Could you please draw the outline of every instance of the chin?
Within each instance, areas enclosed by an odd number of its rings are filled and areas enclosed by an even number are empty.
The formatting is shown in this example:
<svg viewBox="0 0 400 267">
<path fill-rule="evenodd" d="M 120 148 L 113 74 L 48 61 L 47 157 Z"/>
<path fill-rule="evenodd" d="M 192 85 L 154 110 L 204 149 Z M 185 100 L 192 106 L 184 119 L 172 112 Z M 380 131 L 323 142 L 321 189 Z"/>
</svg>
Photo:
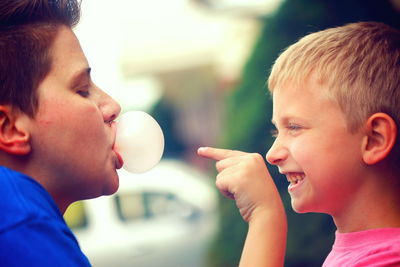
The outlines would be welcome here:
<svg viewBox="0 0 400 267">
<path fill-rule="evenodd" d="M 106 184 L 104 188 L 102 196 L 103 195 L 111 195 L 118 191 L 119 185 L 119 177 L 117 172 L 115 171 L 114 175 L 107 180 L 108 183 Z"/>
<path fill-rule="evenodd" d="M 86 191 L 87 195 L 86 193 L 85 199 L 91 199 L 103 196 L 106 196 L 114 194 L 118 189 L 119 187 L 119 178 L 118 173 L 114 170 L 111 172 L 107 172 L 97 173 L 94 178 L 90 180 L 90 184 L 88 183 L 85 185 L 89 190 Z"/>
<path fill-rule="evenodd" d="M 111 195 L 117 192 L 117 191 L 119 187 L 120 186 L 118 186 L 114 187 L 115 188 L 105 190 L 102 195 L 107 196 Z"/>
<path fill-rule="evenodd" d="M 297 213 L 305 213 L 314 212 L 308 208 L 303 204 L 301 203 L 296 203 L 292 198 L 291 205 L 293 210 Z"/>
</svg>

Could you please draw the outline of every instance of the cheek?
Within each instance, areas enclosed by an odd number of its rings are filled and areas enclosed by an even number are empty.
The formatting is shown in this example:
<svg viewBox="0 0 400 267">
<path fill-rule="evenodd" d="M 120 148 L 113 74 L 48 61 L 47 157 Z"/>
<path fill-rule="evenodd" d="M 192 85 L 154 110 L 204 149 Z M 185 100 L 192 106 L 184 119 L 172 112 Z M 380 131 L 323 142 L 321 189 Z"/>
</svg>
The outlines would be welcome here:
<svg viewBox="0 0 400 267">
<path fill-rule="evenodd" d="M 44 127 L 51 128 L 53 127 L 58 128 L 63 125 L 67 126 L 75 118 L 71 118 L 71 114 L 75 111 L 72 110 L 71 104 L 64 100 L 60 101 L 57 97 L 49 97 L 40 99 L 39 108 L 37 113 L 35 117 L 36 117 L 39 127 Z"/>
<path fill-rule="evenodd" d="M 316 148 L 314 144 L 315 142 L 308 141 L 307 138 L 297 138 L 296 140 L 292 142 L 290 149 L 291 154 L 294 160 L 303 168 L 311 164 L 315 161 L 316 155 L 318 153 Z"/>
<path fill-rule="evenodd" d="M 68 145 L 81 146 L 85 147 L 98 141 L 101 142 L 106 138 L 105 133 L 105 127 L 103 118 L 97 107 L 93 105 L 73 105 L 64 101 L 45 101 L 37 114 L 37 127 L 40 133 L 46 135 L 48 139 L 55 139 L 62 140 Z"/>
<path fill-rule="evenodd" d="M 67 132 L 71 141 L 76 143 L 76 146 L 81 146 L 81 147 L 93 152 L 93 149 L 97 148 L 98 149 L 105 145 L 108 140 L 106 130 L 105 131 L 106 126 L 104 123 L 94 111 L 82 117 L 69 122 Z M 99 149 L 98 154 L 102 151 Z"/>
<path fill-rule="evenodd" d="M 315 175 L 317 176 L 324 175 L 327 169 L 332 169 L 331 165 L 335 165 L 331 158 L 333 148 L 325 145 L 327 141 L 322 137 L 317 138 L 310 136 L 308 137 L 298 138 L 291 146 L 291 154 L 293 158 L 299 166 L 302 171 L 306 173 L 306 175 Z"/>
</svg>

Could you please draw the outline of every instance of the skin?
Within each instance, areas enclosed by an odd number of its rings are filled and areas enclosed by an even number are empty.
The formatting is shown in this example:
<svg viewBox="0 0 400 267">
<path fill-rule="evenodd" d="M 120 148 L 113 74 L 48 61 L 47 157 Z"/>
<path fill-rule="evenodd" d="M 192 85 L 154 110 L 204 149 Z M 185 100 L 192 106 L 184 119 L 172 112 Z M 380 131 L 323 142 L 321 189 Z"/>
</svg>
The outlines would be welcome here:
<svg viewBox="0 0 400 267">
<path fill-rule="evenodd" d="M 400 200 L 398 175 L 388 161 L 387 157 L 394 146 L 397 134 L 397 128 L 392 118 L 384 113 L 373 113 L 358 130 L 350 132 L 347 126 L 347 121 L 337 102 L 324 93 L 328 90 L 311 77 L 298 88 L 287 84 L 282 88 L 276 88 L 273 93 L 273 121 L 277 130 L 276 139 L 266 156 L 267 162 L 278 167 L 279 171 L 287 176 L 288 181 L 292 181 L 288 188 L 292 201 L 292 208 L 299 213 L 312 212 L 331 214 L 339 232 L 344 233 L 379 228 L 400 227 L 400 209 L 397 204 Z M 285 252 L 287 228 L 285 214 L 280 197 L 260 155 L 238 151 L 205 147 L 198 150 L 199 155 L 216 161 L 217 172 L 216 185 L 223 195 L 235 200 L 243 219 L 250 224 L 240 263 L 240 267 L 255 266 L 282 266 Z M 299 183 L 292 182 L 296 178 L 301 179 Z"/>
<path fill-rule="evenodd" d="M 6 115 L 11 123 L 10 131 L 2 133 L 2 137 L 11 136 L 11 146 L 5 147 L 3 137 L 1 159 L 8 166 L 30 176 L 37 181 L 51 194 L 62 213 L 74 201 L 115 193 L 119 185 L 118 175 L 116 171 L 121 165 L 113 148 L 115 140 L 115 126 L 113 121 L 120 112 L 120 106 L 109 96 L 100 89 L 91 81 L 89 64 L 81 48 L 78 40 L 70 28 L 61 25 L 59 31 L 51 47 L 52 67 L 50 71 L 38 87 L 39 105 L 37 112 L 33 118 L 6 106 L 0 107 L 3 119 Z"/>
<path fill-rule="evenodd" d="M 338 104 L 330 98 L 322 93 L 324 89 L 319 88 L 317 83 L 310 83 L 301 88 L 286 87 L 275 91 L 273 95 L 273 116 L 272 120 L 276 127 L 278 133 L 274 143 L 265 157 L 269 163 L 276 165 L 281 173 L 287 176 L 298 175 L 305 178 L 298 184 L 289 186 L 293 209 L 297 212 L 320 212 L 335 215 L 341 213 L 349 203 L 353 202 L 357 192 L 362 189 L 360 185 L 365 174 L 361 148 L 363 132 L 350 133 L 347 128 L 347 121 Z"/>
<path fill-rule="evenodd" d="M 391 117 L 383 113 L 374 114 L 356 131 L 349 132 L 346 117 L 335 100 L 330 97 L 325 93 L 328 89 L 316 82 L 313 76 L 298 88 L 289 85 L 275 90 L 273 96 L 273 116 L 272 120 L 277 129 L 277 138 L 265 157 L 269 163 L 277 166 L 280 172 L 286 175 L 289 181 L 294 176 L 300 176 L 304 179 L 296 185 L 288 185 L 293 209 L 298 213 L 315 212 L 328 214 L 332 216 L 339 232 L 349 232 L 365 230 L 380 227 L 399 226 L 399 209 L 392 204 L 398 201 L 398 186 L 391 186 L 392 181 L 396 181 L 396 175 L 384 160 L 394 145 L 396 134 L 396 127 Z"/>
<path fill-rule="evenodd" d="M 234 199 L 239 210 L 243 218 L 249 225 L 248 231 L 240 262 L 240 267 L 269 266 L 283 266 L 285 252 L 287 232 L 287 225 L 286 216 L 283 205 L 278 192 L 268 171 L 261 155 L 254 153 L 247 153 L 240 151 L 213 148 L 209 147 L 203 147 L 198 149 L 198 154 L 203 157 L 216 160 L 216 167 L 219 173 L 216 178 L 216 183 L 217 187 L 224 196 Z"/>
</svg>

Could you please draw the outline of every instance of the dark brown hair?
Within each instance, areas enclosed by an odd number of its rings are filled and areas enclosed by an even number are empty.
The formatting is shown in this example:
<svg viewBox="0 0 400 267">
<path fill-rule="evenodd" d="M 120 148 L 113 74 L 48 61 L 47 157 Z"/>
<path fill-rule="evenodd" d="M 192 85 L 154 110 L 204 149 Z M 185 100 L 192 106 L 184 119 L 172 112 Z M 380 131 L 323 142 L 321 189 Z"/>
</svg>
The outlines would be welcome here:
<svg viewBox="0 0 400 267">
<path fill-rule="evenodd" d="M 36 94 L 36 90 L 39 84 L 44 78 L 51 68 L 51 59 L 48 52 L 56 35 L 60 25 L 65 25 L 71 28 L 78 23 L 80 16 L 80 3 L 76 0 L 0 0 L 0 104 L 8 104 L 33 117 L 38 105 L 38 98 Z"/>
</svg>

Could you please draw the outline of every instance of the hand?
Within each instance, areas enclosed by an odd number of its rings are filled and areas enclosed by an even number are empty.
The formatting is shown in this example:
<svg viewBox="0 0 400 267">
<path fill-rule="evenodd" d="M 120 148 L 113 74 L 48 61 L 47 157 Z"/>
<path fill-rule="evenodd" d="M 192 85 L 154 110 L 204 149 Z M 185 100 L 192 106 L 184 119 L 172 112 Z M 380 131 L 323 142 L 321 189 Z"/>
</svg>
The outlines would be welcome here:
<svg viewBox="0 0 400 267">
<path fill-rule="evenodd" d="M 203 147 L 198 149 L 198 155 L 211 159 L 216 160 L 216 168 L 219 173 L 216 178 L 216 186 L 223 195 L 236 201 L 236 204 L 244 220 L 250 222 L 256 218 L 261 216 L 266 213 L 269 216 L 283 212 L 283 206 L 277 189 L 268 171 L 264 161 L 261 155 L 256 153 L 248 153 L 240 151 L 212 148 L 210 147 Z"/>
<path fill-rule="evenodd" d="M 287 224 L 285 211 L 277 189 L 266 167 L 264 160 L 260 154 L 206 147 L 198 148 L 198 154 L 203 157 L 216 160 L 216 168 L 219 173 L 216 178 L 216 185 L 223 195 L 236 200 L 236 203 L 244 220 L 249 223 L 249 228 L 242 254 L 239 267 L 252 267 L 256 266 L 271 267 L 278 267 L 284 266 L 284 259 L 286 246 L 287 228 Z"/>
</svg>

